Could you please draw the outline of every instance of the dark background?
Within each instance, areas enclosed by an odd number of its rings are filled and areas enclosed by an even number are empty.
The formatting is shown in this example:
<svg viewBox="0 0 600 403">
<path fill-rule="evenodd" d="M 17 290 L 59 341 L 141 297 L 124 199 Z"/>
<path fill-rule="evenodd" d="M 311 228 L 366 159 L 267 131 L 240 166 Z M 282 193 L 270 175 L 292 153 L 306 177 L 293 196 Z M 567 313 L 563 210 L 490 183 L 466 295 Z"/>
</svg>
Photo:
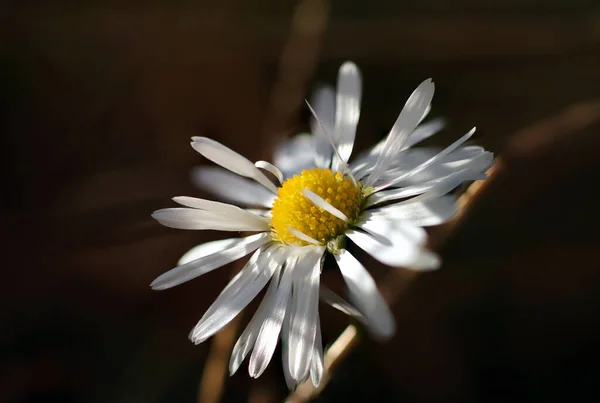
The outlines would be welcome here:
<svg viewBox="0 0 600 403">
<path fill-rule="evenodd" d="M 189 247 L 223 234 L 165 229 L 149 217 L 152 210 L 173 205 L 169 197 L 180 195 L 201 196 L 188 179 L 191 167 L 206 162 L 188 146 L 191 135 L 209 135 L 254 160 L 268 159 L 275 141 L 306 129 L 308 114 L 303 102 L 317 82 L 334 82 L 339 64 L 351 59 L 361 67 L 365 87 L 357 148 L 363 148 L 385 136 L 411 91 L 429 76 L 437 83 L 432 115 L 447 117 L 449 127 L 430 142 L 445 146 L 476 124 L 475 142 L 500 155 L 501 167 L 447 238 L 441 230 L 431 236 L 446 262 L 440 271 L 416 278 L 394 304 L 399 334 L 382 345 L 365 338 L 338 370 L 317 401 L 446 402 L 585 402 L 600 401 L 598 364 L 600 357 L 600 279 L 597 187 L 600 182 L 600 4 L 596 1 L 570 0 L 349 1 L 305 2 L 254 0 L 208 1 L 37 1 L 5 2 L 0 13 L 0 147 L 2 278 L 0 321 L 0 402 L 194 402 L 212 341 L 193 347 L 187 334 L 225 284 L 232 271 L 225 267 L 167 292 L 151 292 L 149 282 L 172 266 Z M 259 381 L 249 378 L 244 365 L 233 378 L 225 378 L 222 401 L 276 402 L 285 397 L 279 354 Z M 344 316 L 322 306 L 324 340 L 331 343 L 348 322 Z M 372 264 L 374 275 L 381 280 L 390 269 Z"/>
</svg>

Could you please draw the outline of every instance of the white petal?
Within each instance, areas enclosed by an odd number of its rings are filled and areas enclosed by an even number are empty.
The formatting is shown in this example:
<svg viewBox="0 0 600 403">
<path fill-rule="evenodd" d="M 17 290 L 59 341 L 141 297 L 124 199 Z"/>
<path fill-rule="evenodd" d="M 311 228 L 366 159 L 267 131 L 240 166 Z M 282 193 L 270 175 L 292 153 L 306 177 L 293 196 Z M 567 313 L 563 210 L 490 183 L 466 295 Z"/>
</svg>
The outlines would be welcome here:
<svg viewBox="0 0 600 403">
<path fill-rule="evenodd" d="M 402 150 L 407 149 L 420 142 L 432 136 L 437 133 L 443 129 L 446 123 L 443 119 L 438 118 L 419 125 L 411 134 L 408 139 Z"/>
<path fill-rule="evenodd" d="M 282 347 L 282 357 L 283 371 L 286 384 L 288 387 L 288 389 L 292 391 L 296 389 L 298 382 L 294 380 L 290 372 L 289 364 L 290 344 L 290 333 L 291 329 L 290 324 L 290 320 L 292 308 L 292 301 L 291 297 L 288 301 L 288 305 L 286 309 L 286 313 L 283 324 L 281 333 Z"/>
<path fill-rule="evenodd" d="M 360 262 L 345 250 L 334 256 L 345 281 L 349 289 L 349 293 L 352 301 L 361 311 L 367 319 L 370 330 L 375 334 L 381 337 L 391 337 L 395 331 L 395 320 L 386 303 L 379 292 L 375 283 L 372 277 Z"/>
<path fill-rule="evenodd" d="M 398 152 L 403 148 L 407 141 L 409 136 L 416 127 L 422 118 L 433 97 L 434 89 L 434 85 L 430 78 L 419 85 L 409 98 L 391 130 L 374 168 L 366 182 L 366 186 L 372 186 L 388 168 Z"/>
<path fill-rule="evenodd" d="M 290 232 L 297 238 L 314 245 L 320 245 L 320 242 L 311 237 L 296 229 L 288 226 L 287 229 Z"/>
<path fill-rule="evenodd" d="M 315 141 L 314 136 L 307 134 L 300 134 L 284 141 L 274 150 L 273 162 L 283 173 L 284 178 L 288 178 L 295 174 L 299 173 L 303 170 L 315 167 Z"/>
<path fill-rule="evenodd" d="M 427 234 L 424 229 L 411 223 L 406 220 L 390 219 L 384 215 L 376 214 L 372 214 L 368 211 L 363 213 L 354 225 L 379 238 L 383 238 L 388 240 L 392 243 L 399 242 L 398 239 L 403 240 L 412 244 L 423 246 L 427 240 Z"/>
<path fill-rule="evenodd" d="M 277 345 L 284 318 L 286 314 L 286 309 L 291 292 L 293 273 L 297 258 L 293 257 L 288 259 L 276 292 L 275 297 L 262 324 L 254 349 L 250 358 L 249 369 L 249 373 L 251 377 L 257 378 L 263 373 L 271 359 Z M 275 277 L 272 281 L 279 281 Z"/>
<path fill-rule="evenodd" d="M 404 146 L 401 151 L 405 150 L 437 133 L 444 128 L 446 122 L 442 119 L 435 119 L 419 125 L 409 136 Z M 368 156 L 374 157 L 378 157 L 381 152 L 384 148 L 387 138 L 385 138 L 379 142 L 369 151 Z M 372 161 L 375 162 L 376 158 Z"/>
<path fill-rule="evenodd" d="M 232 351 L 229 366 L 230 375 L 233 375 L 237 370 L 247 355 L 253 348 L 262 324 L 274 302 L 275 291 L 277 290 L 278 280 L 277 282 L 274 275 L 271 281 L 268 289 L 258 309 L 255 313 L 243 332 L 238 339 Z M 280 272 L 276 271 L 277 275 Z"/>
<path fill-rule="evenodd" d="M 411 170 L 404 167 L 395 168 L 388 171 L 375 186 L 386 183 L 392 182 L 394 187 L 399 187 L 415 185 L 434 180 L 446 176 L 463 169 L 469 169 L 475 172 L 483 173 L 490 167 L 493 162 L 493 154 L 485 151 L 474 153 L 466 150 L 473 147 L 463 147 L 453 152 L 435 163 L 420 171 L 409 176 L 404 175 Z M 437 150 L 434 155 L 422 160 L 421 163 L 439 153 Z M 402 176 L 404 179 L 397 180 Z"/>
<path fill-rule="evenodd" d="M 199 230 L 241 231 L 267 231 L 270 229 L 268 221 L 264 218 L 250 213 L 245 218 L 237 217 L 230 217 L 204 210 L 199 210 L 191 208 L 168 208 L 155 211 L 151 216 L 165 226 L 178 229 Z"/>
<path fill-rule="evenodd" d="M 376 187 L 376 191 L 383 189 L 392 185 L 396 183 L 405 178 L 420 172 L 433 165 L 441 160 L 457 148 L 471 137 L 475 133 L 476 128 L 472 129 L 458 140 L 443 150 L 437 155 L 424 162 L 403 175 L 399 177 L 391 179 L 387 182 L 382 183 L 378 183 Z"/>
<path fill-rule="evenodd" d="M 416 226 L 429 226 L 438 225 L 445 222 L 454 217 L 458 210 L 458 206 L 456 202 L 456 197 L 450 195 L 446 195 L 430 200 L 406 204 L 394 204 L 384 207 L 371 209 L 364 212 L 362 216 L 365 220 L 381 218 L 391 220 L 405 220 Z"/>
<path fill-rule="evenodd" d="M 261 160 L 256 162 L 255 161 L 255 166 L 258 168 L 266 170 L 272 174 L 277 178 L 280 185 L 282 184 L 284 180 L 284 176 L 281 170 L 274 165 L 266 161 Z"/>
<path fill-rule="evenodd" d="M 303 195 L 309 199 L 316 206 L 328 212 L 338 218 L 346 222 L 349 221 L 346 215 L 342 212 L 330 204 L 324 199 L 319 196 L 313 192 L 306 188 L 302 191 Z"/>
<path fill-rule="evenodd" d="M 467 180 L 480 180 L 488 178 L 483 174 L 467 170 L 469 175 L 463 175 L 463 172 L 459 172 L 461 175 L 454 175 L 451 179 L 438 183 L 426 192 L 421 194 L 418 196 L 393 204 L 396 206 L 404 205 L 414 203 L 419 203 L 441 197 L 452 191 L 462 183 Z"/>
<path fill-rule="evenodd" d="M 433 270 L 438 268 L 440 264 L 439 258 L 434 254 L 425 250 L 419 246 L 402 237 L 397 237 L 393 239 L 389 239 L 375 236 L 371 234 L 353 230 L 347 230 L 346 235 L 362 249 L 384 264 L 395 267 L 403 267 L 415 270 Z"/>
<path fill-rule="evenodd" d="M 477 172 L 484 172 L 493 164 L 493 153 L 488 152 L 483 150 L 479 150 L 479 147 L 472 147 L 463 147 L 451 153 L 440 161 L 440 164 L 449 169 L 455 170 L 466 169 L 470 169 Z"/>
<path fill-rule="evenodd" d="M 263 217 L 270 219 L 271 217 L 271 210 L 263 209 L 253 209 L 247 208 L 249 209 L 245 209 L 245 211 Z"/>
<path fill-rule="evenodd" d="M 270 241 L 270 236 L 266 233 L 262 233 L 247 237 L 216 241 L 207 243 L 194 248 L 184 255 L 183 260 L 194 257 L 197 257 L 161 275 L 152 282 L 151 287 L 156 290 L 161 290 L 173 287 L 216 269 L 243 257 L 252 252 L 264 244 Z"/>
<path fill-rule="evenodd" d="M 394 177 L 397 177 L 412 169 L 438 154 L 440 150 L 438 149 L 424 148 L 415 148 L 398 152 L 387 171 L 374 183 L 382 182 L 389 175 L 394 174 Z M 355 178 L 363 180 L 367 176 L 373 171 L 375 162 L 378 157 L 368 157 L 365 162 L 354 167 L 353 172 Z"/>
<path fill-rule="evenodd" d="M 464 146 L 456 149 L 441 160 L 446 162 L 463 160 L 478 156 L 487 152 L 485 150 L 483 147 L 472 145 Z"/>
<path fill-rule="evenodd" d="M 246 158 L 225 146 L 211 139 L 204 137 L 192 137 L 192 147 L 206 158 L 239 175 L 251 178 L 255 180 L 276 194 L 277 188 L 253 163 Z"/>
<path fill-rule="evenodd" d="M 340 171 L 350 158 L 352 151 L 358 122 L 360 114 L 360 106 L 362 90 L 361 87 L 361 76 L 358 68 L 353 62 L 346 62 L 340 67 L 337 85 L 334 142 L 343 161 L 334 158 L 332 169 L 336 171 Z"/>
<path fill-rule="evenodd" d="M 291 331 L 289 343 L 290 352 L 289 359 L 289 368 L 292 378 L 299 382 L 304 381 L 309 375 L 311 358 L 316 332 L 321 262 L 324 248 L 314 248 L 314 250 L 308 253 L 298 261 L 293 288 L 291 323 Z"/>
<path fill-rule="evenodd" d="M 180 204 L 191 208 L 208 211 L 215 214 L 223 216 L 232 220 L 237 220 L 245 222 L 253 222 L 260 226 L 268 225 L 268 221 L 263 217 L 257 215 L 247 210 L 241 209 L 241 208 L 230 204 L 207 200 L 185 196 L 179 196 L 173 198 L 174 201 Z"/>
<path fill-rule="evenodd" d="M 313 350 L 310 370 L 310 374 L 312 382 L 315 387 L 319 386 L 321 382 L 324 370 L 324 362 L 322 341 L 320 325 L 320 321 L 318 311 L 317 313 L 317 323 L 316 332 Z"/>
<path fill-rule="evenodd" d="M 470 169 L 464 169 L 420 184 L 374 193 L 368 197 L 365 204 L 365 208 L 381 203 L 397 199 L 400 199 L 426 193 L 431 195 L 432 192 L 439 196 L 443 195 L 451 191 L 457 187 L 462 183 L 466 181 L 486 179 L 486 175 Z"/>
<path fill-rule="evenodd" d="M 439 183 L 440 179 L 436 179 L 428 182 L 415 185 L 392 189 L 393 190 L 382 191 L 370 194 L 366 200 L 365 204 L 365 208 L 368 208 L 374 205 L 392 200 L 405 198 L 421 194 L 430 190 Z"/>
<path fill-rule="evenodd" d="M 276 196 L 261 185 L 257 183 L 241 177 L 221 167 L 213 166 L 208 167 L 197 167 L 192 170 L 192 182 L 199 188 L 207 191 L 218 196 L 223 200 L 244 206 L 256 206 L 271 207 Z"/>
<path fill-rule="evenodd" d="M 431 110 L 431 104 L 429 104 L 426 108 L 420 120 L 419 119 L 419 124 L 421 124 L 424 119 L 428 116 Z"/>
<path fill-rule="evenodd" d="M 335 116 L 335 91 L 330 87 L 321 87 L 316 91 L 311 100 L 311 104 L 314 108 L 314 110 L 319 119 L 312 117 L 310 124 L 314 138 L 315 150 L 315 158 L 314 162 L 317 167 L 326 168 L 330 167 L 333 151 L 332 147 L 327 137 L 333 135 Z"/>
<path fill-rule="evenodd" d="M 265 251 L 259 251 L 256 259 L 251 259 L 245 267 L 230 282 L 203 316 L 190 334 L 190 338 L 195 344 L 199 344 L 226 326 L 260 291 L 283 262 L 283 251 L 273 246 Z"/>
<path fill-rule="evenodd" d="M 197 245 L 189 250 L 178 260 L 177 265 L 183 265 L 195 260 L 205 257 L 214 253 L 220 252 L 230 248 L 238 244 L 241 238 L 231 238 L 213 241 L 212 241 Z"/>
<path fill-rule="evenodd" d="M 332 307 L 349 316 L 363 323 L 366 323 L 366 318 L 353 306 L 338 295 L 325 286 L 321 284 L 320 291 L 320 299 L 328 304 Z"/>
</svg>

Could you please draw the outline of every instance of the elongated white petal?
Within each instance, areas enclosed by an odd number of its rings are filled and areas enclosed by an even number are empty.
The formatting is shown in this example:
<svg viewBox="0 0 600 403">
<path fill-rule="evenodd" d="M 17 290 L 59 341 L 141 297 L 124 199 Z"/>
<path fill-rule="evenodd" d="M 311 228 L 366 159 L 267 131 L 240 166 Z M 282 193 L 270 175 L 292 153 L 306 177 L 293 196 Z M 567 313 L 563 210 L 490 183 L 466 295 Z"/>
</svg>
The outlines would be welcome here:
<svg viewBox="0 0 600 403">
<path fill-rule="evenodd" d="M 350 158 L 352 151 L 358 122 L 360 114 L 360 105 L 362 92 L 361 83 L 361 76 L 358 68 L 353 62 L 346 62 L 340 68 L 338 76 L 336 102 L 334 141 L 342 161 L 334 157 L 332 169 L 336 171 L 340 171 Z"/>
<path fill-rule="evenodd" d="M 174 201 L 184 206 L 196 209 L 204 210 L 219 214 L 237 213 L 240 211 L 245 212 L 241 208 L 225 203 L 185 196 L 177 196 L 172 198 Z"/>
<path fill-rule="evenodd" d="M 251 377 L 257 378 L 263 373 L 271 359 L 277 345 L 284 318 L 286 314 L 286 309 L 291 292 L 291 288 L 294 268 L 298 259 L 294 257 L 288 259 L 276 292 L 274 300 L 266 316 L 260 329 L 254 349 L 250 358 L 249 369 L 249 373 Z"/>
<path fill-rule="evenodd" d="M 255 180 L 276 194 L 277 188 L 253 163 L 246 158 L 225 146 L 211 139 L 204 137 L 192 137 L 192 147 L 206 158 L 239 175 L 251 178 Z"/>
<path fill-rule="evenodd" d="M 258 215 L 262 217 L 269 218 L 270 220 L 271 216 L 271 210 L 263 209 L 245 209 L 246 212 L 251 213 L 255 215 Z"/>
<path fill-rule="evenodd" d="M 293 294 L 291 324 L 291 331 L 289 343 L 290 352 L 289 359 L 289 368 L 292 378 L 299 382 L 304 381 L 309 375 L 310 365 L 316 332 L 318 307 L 320 271 L 323 248 L 314 248 L 314 250 L 308 253 L 298 261 L 293 288 Z"/>
<path fill-rule="evenodd" d="M 421 124 L 424 119 L 428 116 L 431 110 L 431 104 L 429 104 L 426 108 L 420 120 L 419 119 L 419 124 Z"/>
<path fill-rule="evenodd" d="M 463 147 L 456 150 L 433 164 L 422 170 L 409 176 L 405 175 L 412 169 L 404 169 L 407 167 L 401 167 L 390 169 L 380 180 L 375 186 L 386 183 L 393 183 L 393 187 L 402 187 L 422 184 L 454 173 L 464 169 L 469 169 L 475 172 L 483 173 L 490 167 L 493 162 L 493 154 L 483 151 L 473 150 L 472 147 Z M 430 157 L 422 160 L 421 163 L 434 156 L 433 154 Z M 435 154 L 439 154 L 438 150 Z"/>
<path fill-rule="evenodd" d="M 212 241 L 197 245 L 189 250 L 178 260 L 177 265 L 183 265 L 190 262 L 212 254 L 218 252 L 220 252 L 238 244 L 241 238 L 230 238 L 220 240 Z"/>
<path fill-rule="evenodd" d="M 372 277 L 360 262 L 346 250 L 342 250 L 335 258 L 345 281 L 349 289 L 349 294 L 352 301 L 364 315 L 368 322 L 369 329 L 376 335 L 384 338 L 391 337 L 395 331 L 395 320 L 383 298 L 379 292 L 375 283 Z"/>
<path fill-rule="evenodd" d="M 230 204 L 196 198 L 185 196 L 179 196 L 173 198 L 174 201 L 182 205 L 196 209 L 204 210 L 219 215 L 221 215 L 232 220 L 237 220 L 245 222 L 253 222 L 260 226 L 264 226 L 265 222 L 268 227 L 268 221 L 263 217 L 241 208 Z"/>
<path fill-rule="evenodd" d="M 403 267 L 421 271 L 434 270 L 438 268 L 440 264 L 439 258 L 434 254 L 430 252 L 402 237 L 397 237 L 393 239 L 383 239 L 364 232 L 349 230 L 345 234 L 362 249 L 384 264 L 395 267 Z"/>
<path fill-rule="evenodd" d="M 415 91 L 410 96 L 390 132 L 373 170 L 367 179 L 365 186 L 372 186 L 388 168 L 396 154 L 403 148 L 407 141 L 409 136 L 416 127 L 422 118 L 433 97 L 434 89 L 434 85 L 430 78 L 419 85 Z"/>
<path fill-rule="evenodd" d="M 303 170 L 315 167 L 315 157 L 316 153 L 315 138 L 310 134 L 304 133 L 285 140 L 274 149 L 273 160 L 274 165 L 280 169 L 283 173 L 284 178 L 288 178 L 295 174 L 302 172 Z"/>
<path fill-rule="evenodd" d="M 461 151 L 465 151 L 471 147 L 464 147 L 449 154 L 446 158 L 442 159 L 440 165 L 444 166 L 445 168 L 455 170 L 466 169 L 470 169 L 477 172 L 484 172 L 493 164 L 493 153 L 485 151 L 478 152 L 479 150 L 464 158 L 460 158 Z"/>
<path fill-rule="evenodd" d="M 320 321 L 318 311 L 317 313 L 317 319 L 316 332 L 314 344 L 310 369 L 310 374 L 313 385 L 316 387 L 320 385 L 322 379 L 324 368 L 324 362 L 322 340 L 321 334 Z"/>
<path fill-rule="evenodd" d="M 192 171 L 191 178 L 194 185 L 217 196 L 223 201 L 230 202 L 243 206 L 254 206 L 271 207 L 276 196 L 263 186 L 253 181 L 246 179 L 223 168 L 218 166 L 207 166 L 205 167 L 195 167 Z"/>
<path fill-rule="evenodd" d="M 311 237 L 296 229 L 292 227 L 287 227 L 288 231 L 292 233 L 297 238 L 312 244 L 315 245 L 320 245 L 320 242 Z"/>
<path fill-rule="evenodd" d="M 437 133 L 445 127 L 445 121 L 439 118 L 419 125 L 409 136 L 406 142 L 400 151 L 405 150 Z M 387 139 L 386 137 L 369 150 L 367 157 L 363 157 L 358 163 L 364 163 L 370 161 L 374 164 L 384 147 Z"/>
<path fill-rule="evenodd" d="M 379 208 L 375 208 L 365 211 L 361 217 L 367 220 L 374 219 L 405 220 L 416 226 L 424 227 L 429 226 L 438 225 L 447 221 L 453 217 L 458 212 L 458 206 L 456 202 L 456 197 L 449 195 L 445 195 L 434 199 L 406 204 L 394 204 Z"/>
<path fill-rule="evenodd" d="M 421 184 L 403 187 L 370 194 L 366 200 L 364 207 L 368 208 L 372 206 L 392 200 L 405 198 L 417 195 L 426 192 L 435 186 L 439 180 L 435 180 L 426 182 Z"/>
<path fill-rule="evenodd" d="M 339 163 L 340 168 L 336 169 L 337 171 L 344 172 L 348 171 L 348 165 L 344 162 L 342 158 L 339 154 L 338 150 L 333 138 L 329 134 L 329 133 L 324 131 L 324 134 L 328 136 L 326 138 L 330 145 L 334 155 Z M 310 111 L 317 122 L 323 127 L 323 126 L 311 105 L 307 101 L 307 105 Z"/>
<path fill-rule="evenodd" d="M 292 391 L 296 389 L 298 383 L 292 376 L 290 372 L 289 360 L 290 350 L 290 333 L 291 331 L 290 320 L 292 309 L 292 297 L 288 301 L 288 305 L 286 309 L 286 313 L 283 324 L 281 333 L 282 347 L 282 362 L 284 377 L 288 389 Z"/>
<path fill-rule="evenodd" d="M 378 183 L 375 191 L 379 191 L 396 183 L 405 178 L 420 172 L 433 165 L 441 160 L 457 148 L 471 137 L 475 132 L 476 128 L 472 129 L 458 140 L 440 152 L 440 153 L 414 168 L 405 174 L 397 178 L 392 179 L 387 182 L 382 183 Z"/>
<path fill-rule="evenodd" d="M 354 225 L 373 235 L 377 238 L 387 240 L 393 244 L 408 242 L 415 245 L 424 246 L 427 240 L 427 234 L 424 229 L 411 223 L 407 220 L 391 219 L 384 215 L 372 214 L 368 211 L 363 213 Z"/>
<path fill-rule="evenodd" d="M 330 87 L 320 87 L 314 94 L 311 100 L 311 103 L 318 118 L 318 120 L 313 116 L 310 121 L 311 131 L 313 133 L 315 145 L 315 153 L 314 162 L 317 167 L 324 168 L 329 168 L 331 163 L 333 153 L 333 149 L 328 139 L 328 136 L 333 136 L 335 120 L 335 91 Z"/>
<path fill-rule="evenodd" d="M 209 337 L 227 324 L 247 304 L 248 295 L 259 292 L 262 288 L 260 280 L 264 279 L 260 275 L 262 270 L 260 266 L 265 262 L 268 257 L 275 249 L 275 245 L 270 245 L 256 251 L 240 272 L 236 274 L 209 308 L 190 334 L 190 339 L 197 344 Z M 230 317 L 228 317 L 226 311 L 234 314 Z M 265 284 L 270 277 L 264 280 Z M 232 307 L 226 306 L 229 302 Z"/>
<path fill-rule="evenodd" d="M 433 157 L 439 153 L 440 149 L 422 148 L 416 148 L 414 149 L 408 149 L 398 152 L 388 169 L 374 184 L 381 182 L 393 173 L 394 178 L 399 176 L 411 170 L 420 164 Z M 360 166 L 356 166 L 353 171 L 354 177 L 364 182 L 366 177 L 373 171 L 376 157 L 370 157 Z"/>
<path fill-rule="evenodd" d="M 464 169 L 420 184 L 374 193 L 368 197 L 365 204 L 365 208 L 381 203 L 427 193 L 433 196 L 431 193 L 435 193 L 436 196 L 440 196 L 449 192 L 456 188 L 463 182 L 467 181 L 485 179 L 485 175 L 479 172 L 468 169 Z"/>
<path fill-rule="evenodd" d="M 152 282 L 151 287 L 156 290 L 161 290 L 173 287 L 180 284 L 195 278 L 243 257 L 247 255 L 271 240 L 268 233 L 262 233 L 247 237 L 216 241 L 207 243 L 190 250 L 190 255 L 186 254 L 182 260 L 186 260 L 191 258 L 195 258 L 161 275 Z"/>
<path fill-rule="evenodd" d="M 464 160 L 468 160 L 474 157 L 476 157 L 486 153 L 485 149 L 483 147 L 472 145 L 467 146 L 463 146 L 454 150 L 441 160 L 444 162 L 448 162 Z"/>
<path fill-rule="evenodd" d="M 445 195 L 453 190 L 466 180 L 476 180 L 487 179 L 484 174 L 473 172 L 469 172 L 468 179 L 464 179 L 458 175 L 449 180 L 439 183 L 426 192 L 421 194 L 420 195 L 394 204 L 396 206 L 404 205 L 414 203 L 419 203 L 441 197 Z"/>
<path fill-rule="evenodd" d="M 360 312 L 353 306 L 338 295 L 325 286 L 321 284 L 320 291 L 320 299 L 328 304 L 332 307 L 349 316 L 363 323 L 366 323 L 366 319 L 361 312 Z"/>
<path fill-rule="evenodd" d="M 420 142 L 432 136 L 440 131 L 444 128 L 446 123 L 444 119 L 438 118 L 419 125 L 411 134 L 407 140 L 402 150 L 407 149 Z"/>
<path fill-rule="evenodd" d="M 268 171 L 275 176 L 278 180 L 279 184 L 282 184 L 284 180 L 284 176 L 281 170 L 274 165 L 266 161 L 261 160 L 254 163 L 257 168 L 263 169 Z"/>
<path fill-rule="evenodd" d="M 428 149 L 421 157 L 431 154 L 426 159 L 422 159 L 418 164 L 413 164 L 419 160 L 415 159 L 411 165 L 397 165 L 391 168 L 385 174 L 376 184 L 376 192 L 391 185 L 398 186 L 407 183 L 420 183 L 426 180 L 431 180 L 460 170 L 469 168 L 475 171 L 483 172 L 487 167 L 482 170 L 479 167 L 485 162 L 481 159 L 487 159 L 487 153 L 479 147 L 467 146 L 469 147 L 459 147 L 475 133 L 475 127 L 472 130 L 445 149 L 441 150 Z"/>
<path fill-rule="evenodd" d="M 493 164 L 493 153 L 488 152 L 484 152 L 462 159 L 454 159 L 454 155 L 459 154 L 460 150 L 456 150 L 456 151 L 448 155 L 448 157 L 438 164 L 433 165 L 434 169 L 439 164 L 443 168 L 454 171 L 465 169 L 469 169 L 476 172 L 484 173 Z"/>
<path fill-rule="evenodd" d="M 230 322 L 258 293 L 266 284 L 276 270 L 280 268 L 284 260 L 283 255 L 283 251 L 274 246 L 268 250 L 258 254 L 256 259 L 251 259 L 241 272 L 235 276 L 207 311 L 195 327 L 190 334 L 190 338 L 195 344 L 199 344 L 220 330 Z"/>
<path fill-rule="evenodd" d="M 250 213 L 243 218 L 241 216 L 231 217 L 209 211 L 190 208 L 168 208 L 155 211 L 151 216 L 163 225 L 172 228 L 194 230 L 209 230 L 232 231 L 267 231 L 270 229 L 268 221 L 264 218 Z"/>
<path fill-rule="evenodd" d="M 274 299 L 278 284 L 278 280 L 274 275 L 271 281 L 268 289 L 258 309 L 255 313 L 243 332 L 238 339 L 232 351 L 229 366 L 230 375 L 233 375 L 237 371 L 247 355 L 253 348 L 263 322 L 274 303 Z M 280 271 L 276 271 L 277 277 Z"/>
<path fill-rule="evenodd" d="M 333 206 L 326 201 L 318 195 L 308 189 L 304 189 L 302 192 L 305 197 L 306 197 L 316 206 L 323 209 L 338 218 L 346 222 L 349 221 L 346 215 L 338 209 Z"/>
</svg>

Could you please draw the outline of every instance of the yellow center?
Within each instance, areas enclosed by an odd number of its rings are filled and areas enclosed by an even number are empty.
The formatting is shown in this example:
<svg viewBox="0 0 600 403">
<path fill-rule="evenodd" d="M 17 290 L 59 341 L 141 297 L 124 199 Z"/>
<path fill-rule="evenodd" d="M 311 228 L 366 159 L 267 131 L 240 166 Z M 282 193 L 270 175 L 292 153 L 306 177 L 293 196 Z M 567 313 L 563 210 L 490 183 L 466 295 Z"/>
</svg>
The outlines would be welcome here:
<svg viewBox="0 0 600 403">
<path fill-rule="evenodd" d="M 299 175 L 295 175 L 283 183 L 273 204 L 272 213 L 273 236 L 276 240 L 290 244 L 307 245 L 307 242 L 296 237 L 288 228 L 292 228 L 299 231 L 323 244 L 342 234 L 348 228 L 348 223 L 334 216 L 325 210 L 316 206 L 301 192 L 306 188 L 318 195 L 331 205 L 344 213 L 350 222 L 356 220 L 360 211 L 360 205 L 362 201 L 362 191 L 352 180 L 339 173 L 334 173 L 329 169 L 314 168 L 310 170 L 305 170 Z"/>
</svg>

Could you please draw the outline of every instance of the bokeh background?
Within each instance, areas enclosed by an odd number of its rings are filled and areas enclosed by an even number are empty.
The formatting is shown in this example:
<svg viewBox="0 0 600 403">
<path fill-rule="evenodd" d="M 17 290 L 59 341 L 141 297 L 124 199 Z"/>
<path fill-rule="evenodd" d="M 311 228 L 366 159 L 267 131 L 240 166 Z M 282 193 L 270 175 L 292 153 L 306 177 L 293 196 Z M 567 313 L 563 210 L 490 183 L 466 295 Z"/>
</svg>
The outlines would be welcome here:
<svg viewBox="0 0 600 403">
<path fill-rule="evenodd" d="M 449 126 L 429 143 L 445 146 L 475 125 L 479 128 L 474 140 L 500 156 L 500 167 L 453 230 L 432 232 L 432 244 L 446 260 L 442 270 L 415 278 L 399 270 L 399 283 L 409 278 L 394 304 L 399 334 L 383 345 L 365 338 L 337 369 L 317 401 L 444 402 L 591 402 L 600 400 L 600 278 L 597 187 L 600 183 L 600 5 L 597 0 L 322 1 L 231 0 L 227 1 L 47 1 L 4 1 L 0 15 L 0 146 L 2 278 L 0 321 L 0 402 L 278 402 L 287 396 L 278 352 L 263 377 L 251 380 L 243 367 L 231 378 L 205 369 L 226 359 L 231 347 L 226 336 L 193 347 L 186 335 L 223 287 L 236 266 L 226 267 L 169 291 L 152 292 L 148 283 L 167 269 L 192 245 L 227 234 L 170 230 L 151 220 L 150 212 L 173 204 L 169 198 L 177 195 L 204 196 L 190 181 L 191 168 L 207 162 L 188 146 L 191 135 L 211 136 L 254 160 L 268 159 L 277 141 L 307 129 L 308 113 L 303 102 L 317 83 L 334 82 L 339 64 L 352 59 L 361 68 L 365 85 L 357 148 L 363 148 L 385 136 L 411 91 L 423 80 L 432 76 L 437 86 L 432 116 L 445 116 Z M 331 343 L 348 324 L 348 318 L 322 306 L 324 342 Z M 390 269 L 371 264 L 374 275 L 383 280 Z M 246 314 L 228 332 L 235 335 L 251 315 Z M 200 387 L 202 378 L 214 394 Z"/>
</svg>

